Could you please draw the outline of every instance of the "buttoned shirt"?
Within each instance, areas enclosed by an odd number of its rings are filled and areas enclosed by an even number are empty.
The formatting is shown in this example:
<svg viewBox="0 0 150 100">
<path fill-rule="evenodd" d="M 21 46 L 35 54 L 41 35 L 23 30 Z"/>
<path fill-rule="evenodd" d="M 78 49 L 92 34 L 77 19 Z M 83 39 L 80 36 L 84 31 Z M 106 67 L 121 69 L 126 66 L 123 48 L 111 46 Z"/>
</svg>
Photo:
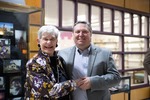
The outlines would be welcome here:
<svg viewBox="0 0 150 100">
<path fill-rule="evenodd" d="M 74 62 L 73 75 L 73 79 L 77 79 L 87 76 L 88 64 L 89 57 L 90 47 L 88 48 L 87 49 L 83 51 L 77 48 L 76 49 L 75 57 Z M 81 88 L 77 88 L 73 93 L 73 100 L 88 100 L 87 97 L 86 91 L 84 90 L 79 89 Z"/>
</svg>

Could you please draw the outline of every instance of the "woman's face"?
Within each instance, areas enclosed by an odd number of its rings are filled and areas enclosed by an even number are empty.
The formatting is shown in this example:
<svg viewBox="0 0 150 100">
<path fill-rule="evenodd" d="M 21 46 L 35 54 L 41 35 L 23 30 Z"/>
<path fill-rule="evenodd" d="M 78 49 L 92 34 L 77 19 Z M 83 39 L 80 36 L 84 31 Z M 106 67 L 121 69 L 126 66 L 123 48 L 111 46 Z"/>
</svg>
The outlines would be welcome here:
<svg viewBox="0 0 150 100">
<path fill-rule="evenodd" d="M 40 44 L 40 49 L 41 47 L 42 52 L 46 53 L 51 56 L 52 56 L 55 50 L 57 42 L 57 40 L 55 36 L 51 34 L 45 32 L 44 34 L 43 32 L 41 39 L 38 39 L 38 43 Z"/>
</svg>

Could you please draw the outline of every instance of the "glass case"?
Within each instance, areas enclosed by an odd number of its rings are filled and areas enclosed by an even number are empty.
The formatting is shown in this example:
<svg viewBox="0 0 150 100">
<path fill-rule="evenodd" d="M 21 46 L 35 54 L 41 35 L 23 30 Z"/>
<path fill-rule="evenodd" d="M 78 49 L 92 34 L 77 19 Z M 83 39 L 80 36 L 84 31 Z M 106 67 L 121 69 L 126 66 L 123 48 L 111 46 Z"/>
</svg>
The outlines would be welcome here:
<svg viewBox="0 0 150 100">
<path fill-rule="evenodd" d="M 130 96 L 131 84 L 131 77 L 129 76 L 122 76 L 121 79 L 120 83 L 117 85 L 109 89 L 111 93 L 111 94 L 122 93 L 120 92 L 128 93 L 128 100 L 130 100 Z"/>
</svg>

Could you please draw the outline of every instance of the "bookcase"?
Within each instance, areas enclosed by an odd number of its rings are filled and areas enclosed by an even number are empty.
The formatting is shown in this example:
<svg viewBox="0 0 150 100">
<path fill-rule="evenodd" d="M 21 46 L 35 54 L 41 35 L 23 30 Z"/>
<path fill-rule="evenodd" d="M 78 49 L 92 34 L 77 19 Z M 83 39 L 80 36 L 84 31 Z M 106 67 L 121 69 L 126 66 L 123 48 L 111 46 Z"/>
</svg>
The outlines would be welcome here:
<svg viewBox="0 0 150 100">
<path fill-rule="evenodd" d="M 29 33 L 29 15 L 35 13 L 40 12 L 43 10 L 41 8 L 31 7 L 17 4 L 0 1 L 0 100 L 23 100 L 24 95 L 24 91 L 25 73 L 26 73 L 25 69 L 25 65 L 29 57 L 29 48 L 28 44 L 29 40 L 28 41 Z"/>
</svg>

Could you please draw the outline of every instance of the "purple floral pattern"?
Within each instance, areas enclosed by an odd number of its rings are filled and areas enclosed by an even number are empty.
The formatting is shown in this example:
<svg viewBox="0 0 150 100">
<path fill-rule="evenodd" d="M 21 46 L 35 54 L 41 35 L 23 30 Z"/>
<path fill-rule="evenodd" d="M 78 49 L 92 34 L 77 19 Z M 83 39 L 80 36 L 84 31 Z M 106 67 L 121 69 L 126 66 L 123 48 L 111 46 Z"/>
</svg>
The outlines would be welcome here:
<svg viewBox="0 0 150 100">
<path fill-rule="evenodd" d="M 25 86 L 24 84 L 26 90 L 25 95 L 25 99 L 34 100 L 43 100 L 43 98 L 48 98 L 50 100 L 56 100 L 60 97 L 67 95 L 70 92 L 76 89 L 76 85 L 75 81 L 71 80 L 67 80 L 63 82 L 59 83 L 57 83 L 57 79 L 55 79 L 53 71 L 50 65 L 50 60 L 48 55 L 44 54 L 40 51 L 39 52 L 37 55 L 27 62 L 26 66 L 27 72 L 26 77 L 26 81 Z M 57 56 L 57 64 L 59 64 L 55 66 L 60 67 L 61 70 L 63 68 L 61 60 Z M 66 72 L 61 72 L 65 70 L 62 70 L 57 72 L 65 73 Z"/>
</svg>

